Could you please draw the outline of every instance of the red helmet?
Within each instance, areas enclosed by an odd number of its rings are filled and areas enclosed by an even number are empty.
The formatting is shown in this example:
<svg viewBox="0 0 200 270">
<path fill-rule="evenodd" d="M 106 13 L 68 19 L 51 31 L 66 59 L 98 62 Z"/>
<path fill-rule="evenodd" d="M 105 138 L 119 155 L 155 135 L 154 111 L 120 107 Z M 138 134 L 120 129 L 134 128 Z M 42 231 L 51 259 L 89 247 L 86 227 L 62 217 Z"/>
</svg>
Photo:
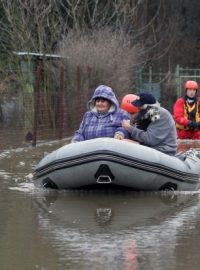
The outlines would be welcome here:
<svg viewBox="0 0 200 270">
<path fill-rule="evenodd" d="M 196 81 L 186 81 L 185 86 L 184 84 L 184 88 L 185 90 L 189 89 L 193 89 L 197 91 L 198 89 L 198 85 Z"/>
<path fill-rule="evenodd" d="M 133 94 L 129 94 L 125 96 L 124 96 L 121 102 L 121 109 L 122 109 L 128 112 L 129 113 L 134 113 L 138 112 L 138 108 L 131 104 L 133 101 L 137 99 L 137 96 Z"/>
</svg>

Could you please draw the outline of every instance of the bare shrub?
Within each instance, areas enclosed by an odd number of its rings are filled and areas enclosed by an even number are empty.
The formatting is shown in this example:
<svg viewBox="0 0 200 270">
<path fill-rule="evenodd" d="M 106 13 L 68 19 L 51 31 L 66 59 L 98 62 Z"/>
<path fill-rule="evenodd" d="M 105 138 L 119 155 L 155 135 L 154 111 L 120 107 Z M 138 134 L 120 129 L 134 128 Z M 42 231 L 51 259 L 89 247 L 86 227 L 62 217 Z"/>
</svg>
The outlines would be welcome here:
<svg viewBox="0 0 200 270">
<path fill-rule="evenodd" d="M 72 72 L 79 65 L 85 74 L 87 71 L 88 66 L 91 70 L 92 74 L 93 88 L 100 84 L 105 84 L 110 86 L 115 89 L 119 95 L 133 91 L 132 86 L 133 88 L 134 67 L 137 62 L 137 49 L 131 42 L 130 37 L 122 33 L 118 34 L 108 29 L 98 30 L 88 34 L 79 33 L 72 31 L 63 40 L 59 47 L 59 53 L 67 58 L 68 68 Z"/>
</svg>

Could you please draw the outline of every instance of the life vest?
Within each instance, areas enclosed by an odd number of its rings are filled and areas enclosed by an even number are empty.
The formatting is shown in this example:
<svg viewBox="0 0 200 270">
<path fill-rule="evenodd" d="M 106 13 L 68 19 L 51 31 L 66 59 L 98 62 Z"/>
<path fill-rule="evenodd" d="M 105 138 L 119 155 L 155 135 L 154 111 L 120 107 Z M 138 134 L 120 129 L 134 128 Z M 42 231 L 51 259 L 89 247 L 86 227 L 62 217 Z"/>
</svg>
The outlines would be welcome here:
<svg viewBox="0 0 200 270">
<path fill-rule="evenodd" d="M 199 122 L 200 122 L 200 109 L 199 100 L 197 100 L 191 107 L 186 100 L 184 103 L 184 117 L 192 121 Z M 176 124 L 176 128 L 178 129 L 185 130 L 189 130 L 189 127 L 187 126 L 181 125 L 177 123 Z"/>
</svg>

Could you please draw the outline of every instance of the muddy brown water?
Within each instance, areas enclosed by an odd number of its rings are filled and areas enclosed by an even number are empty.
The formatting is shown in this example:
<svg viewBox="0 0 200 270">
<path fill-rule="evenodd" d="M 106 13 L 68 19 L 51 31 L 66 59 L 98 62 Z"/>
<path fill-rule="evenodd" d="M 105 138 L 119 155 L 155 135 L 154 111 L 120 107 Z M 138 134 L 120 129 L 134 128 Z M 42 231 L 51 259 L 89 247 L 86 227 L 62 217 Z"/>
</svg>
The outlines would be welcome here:
<svg viewBox="0 0 200 270">
<path fill-rule="evenodd" d="M 16 270 L 39 269 L 43 270 L 72 269 L 107 269 L 144 270 L 148 269 L 161 270 L 180 270 L 198 270 L 200 263 L 199 251 L 200 247 L 200 192 L 160 193 L 113 192 L 81 191 L 57 191 L 39 190 L 33 187 L 32 170 L 42 157 L 44 152 L 50 152 L 68 142 L 64 140 L 45 143 L 41 142 L 35 148 L 27 144 L 20 147 L 14 147 L 10 144 L 7 149 L 5 144 L 0 154 L 0 270 Z M 179 144 L 179 151 L 184 151 L 190 148 L 200 148 L 200 142 L 185 141 Z"/>
</svg>

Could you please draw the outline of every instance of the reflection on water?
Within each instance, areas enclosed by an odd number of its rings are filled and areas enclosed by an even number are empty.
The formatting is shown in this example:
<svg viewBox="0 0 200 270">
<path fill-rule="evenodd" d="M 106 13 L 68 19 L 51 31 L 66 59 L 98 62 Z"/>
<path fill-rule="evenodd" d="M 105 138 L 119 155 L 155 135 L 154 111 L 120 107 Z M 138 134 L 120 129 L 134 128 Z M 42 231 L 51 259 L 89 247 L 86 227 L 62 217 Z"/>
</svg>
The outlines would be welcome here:
<svg viewBox="0 0 200 270">
<path fill-rule="evenodd" d="M 43 232 L 50 241 L 53 241 L 62 258 L 62 262 L 66 264 L 73 269 L 78 269 L 80 265 L 85 269 L 90 269 L 95 265 L 97 269 L 118 269 L 157 269 L 161 269 L 164 263 L 166 269 L 176 269 L 177 258 L 176 253 L 179 247 L 176 243 L 181 240 L 182 236 L 187 228 L 187 223 L 191 221 L 200 209 L 199 200 L 199 194 L 179 194 L 172 196 L 168 194 L 118 194 L 116 197 L 111 194 L 92 194 L 84 193 L 50 194 L 34 198 L 34 204 L 37 210 L 40 226 Z"/>
<path fill-rule="evenodd" d="M 47 191 L 35 189 L 32 182 L 32 169 L 41 158 L 45 151 L 49 152 L 59 147 L 61 143 L 50 143 L 36 148 L 30 147 L 4 150 L 0 154 L 0 240 L 0 269 L 10 270 L 45 269 L 51 270 L 64 269 L 110 269 L 141 270 L 151 269 L 198 270 L 200 263 L 199 251 L 200 245 L 200 211 L 199 192 L 169 193 L 147 193 L 98 191 L 100 192 L 84 191 Z M 184 149 L 194 147 L 191 142 L 179 144 Z M 199 149 L 199 143 L 195 142 L 195 147 Z"/>
<path fill-rule="evenodd" d="M 178 140 L 178 143 L 177 152 L 184 152 L 192 148 L 199 149 L 200 151 L 200 140 Z"/>
<path fill-rule="evenodd" d="M 5 149 L 11 149 L 23 146 L 26 146 L 29 145 L 25 142 L 25 138 L 23 129 L 14 129 L 16 130 L 11 129 L 7 129 L 0 127 L 1 128 L 0 137 L 0 151 L 4 150 Z"/>
</svg>

